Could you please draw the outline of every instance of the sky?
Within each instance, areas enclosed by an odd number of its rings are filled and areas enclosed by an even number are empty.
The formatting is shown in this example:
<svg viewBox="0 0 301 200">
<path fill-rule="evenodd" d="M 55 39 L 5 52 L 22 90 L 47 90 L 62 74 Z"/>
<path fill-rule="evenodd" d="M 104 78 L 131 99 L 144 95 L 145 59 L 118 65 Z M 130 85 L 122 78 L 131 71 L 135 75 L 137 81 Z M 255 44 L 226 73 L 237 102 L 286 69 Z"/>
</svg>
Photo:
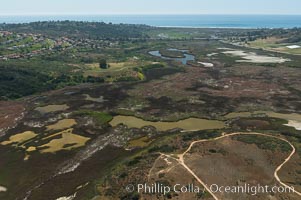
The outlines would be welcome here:
<svg viewBox="0 0 301 200">
<path fill-rule="evenodd" d="M 0 7 L 0 15 L 43 15 L 49 14 L 53 15 L 74 14 L 281 14 L 288 15 L 297 14 L 301 15 L 301 0 L 1 0 Z"/>
</svg>

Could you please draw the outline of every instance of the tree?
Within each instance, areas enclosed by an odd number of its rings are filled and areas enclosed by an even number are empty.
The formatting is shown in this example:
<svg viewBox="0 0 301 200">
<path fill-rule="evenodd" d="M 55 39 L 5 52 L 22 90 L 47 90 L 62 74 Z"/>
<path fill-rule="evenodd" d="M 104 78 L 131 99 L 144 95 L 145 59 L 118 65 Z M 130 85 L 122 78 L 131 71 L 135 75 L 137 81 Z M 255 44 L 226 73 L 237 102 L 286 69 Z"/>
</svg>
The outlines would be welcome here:
<svg viewBox="0 0 301 200">
<path fill-rule="evenodd" d="M 105 69 L 109 68 L 109 65 L 108 65 L 106 60 L 105 59 L 101 59 L 99 62 L 99 67 L 103 69 Z"/>
</svg>

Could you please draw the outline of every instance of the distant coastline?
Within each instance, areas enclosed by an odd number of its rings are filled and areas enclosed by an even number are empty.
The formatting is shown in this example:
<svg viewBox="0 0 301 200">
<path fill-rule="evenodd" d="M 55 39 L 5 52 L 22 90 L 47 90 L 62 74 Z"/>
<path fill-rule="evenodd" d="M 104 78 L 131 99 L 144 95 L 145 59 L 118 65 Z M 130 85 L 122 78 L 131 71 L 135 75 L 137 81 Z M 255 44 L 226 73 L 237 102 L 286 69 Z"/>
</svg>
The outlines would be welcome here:
<svg viewBox="0 0 301 200">
<path fill-rule="evenodd" d="M 221 27 L 223 26 L 217 27 L 218 26 L 214 27 L 207 27 L 191 26 L 156 26 L 154 27 L 163 28 L 179 28 L 186 29 L 184 28 L 189 29 L 261 29 L 260 27 L 256 27 L 258 28 L 254 27 Z M 274 29 L 272 28 L 267 28 L 270 29 Z M 291 28 L 295 28 L 297 27 L 293 27 Z"/>
<path fill-rule="evenodd" d="M 288 28 L 301 27 L 301 15 L 31 15 L 0 15 L 0 23 L 7 23 L 11 24 L 18 23 L 27 23 L 41 21 L 62 21 L 67 20 L 74 21 L 97 22 L 101 22 L 117 24 L 121 23 L 128 24 L 143 24 L 157 27 L 176 28 L 226 28 L 243 29 L 266 28 Z"/>
</svg>

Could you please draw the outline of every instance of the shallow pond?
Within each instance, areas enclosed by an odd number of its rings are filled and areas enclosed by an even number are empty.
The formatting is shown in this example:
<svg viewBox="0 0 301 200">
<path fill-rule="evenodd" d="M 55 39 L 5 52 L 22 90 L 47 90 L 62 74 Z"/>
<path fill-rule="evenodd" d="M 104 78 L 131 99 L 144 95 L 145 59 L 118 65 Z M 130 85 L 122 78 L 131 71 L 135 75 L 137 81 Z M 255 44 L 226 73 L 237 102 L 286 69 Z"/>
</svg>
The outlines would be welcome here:
<svg viewBox="0 0 301 200">
<path fill-rule="evenodd" d="M 73 133 L 73 129 L 71 128 L 58 133 L 54 134 L 51 136 L 47 137 L 47 139 L 61 135 L 61 138 L 53 139 L 48 143 L 38 147 L 43 149 L 39 151 L 42 153 L 54 153 L 58 151 L 65 150 L 69 150 L 83 146 L 87 143 L 86 142 L 90 140 L 90 138 L 81 136 Z"/>
<path fill-rule="evenodd" d="M 67 110 L 69 107 L 68 105 L 64 104 L 62 105 L 49 105 L 42 107 L 38 107 L 34 110 L 41 112 L 39 113 L 47 113 L 61 111 Z"/>
<path fill-rule="evenodd" d="M 60 130 L 64 129 L 69 128 L 77 124 L 75 120 L 73 119 L 65 119 L 61 120 L 54 124 L 47 126 L 47 130 L 46 128 L 47 131 L 52 130 Z"/>
<path fill-rule="evenodd" d="M 130 116 L 125 116 L 119 115 L 114 117 L 110 124 L 112 126 L 117 126 L 118 124 L 122 124 L 126 125 L 130 128 L 141 128 L 145 126 L 154 126 L 157 130 L 162 131 L 170 130 L 175 128 L 179 128 L 185 131 L 210 130 L 208 129 L 221 129 L 225 127 L 225 123 L 223 121 L 215 120 L 211 120 L 195 118 L 190 118 L 182 120 L 175 122 L 157 122 L 147 121 L 136 117 Z M 268 111 L 256 111 L 254 112 L 236 112 L 230 113 L 223 117 L 227 118 L 225 119 L 230 119 L 240 117 L 250 117 L 258 115 L 263 114 L 269 117 L 276 118 L 284 119 L 289 121 L 289 123 L 284 125 L 293 127 L 300 131 L 301 127 L 301 114 L 293 113 L 289 114 L 285 114 Z"/>
<path fill-rule="evenodd" d="M 189 61 L 193 61 L 195 60 L 195 56 L 190 54 L 188 54 L 188 50 L 171 49 L 166 49 L 169 51 L 173 51 L 182 52 L 184 56 L 183 58 L 176 58 L 163 56 L 160 52 L 160 51 L 156 50 L 158 51 L 150 51 L 149 54 L 156 57 L 159 57 L 166 60 L 172 60 L 180 62 L 185 65 L 187 65 L 188 60 Z"/>
<path fill-rule="evenodd" d="M 207 130 L 212 129 L 221 129 L 225 127 L 225 126 L 224 122 L 216 120 L 211 120 L 194 118 L 190 118 L 183 120 L 182 120 L 175 122 L 156 122 L 146 121 L 142 119 L 136 117 L 130 116 L 124 116 L 118 115 L 120 116 L 115 116 L 111 122 L 110 121 L 110 125 L 115 126 L 119 124 L 123 124 L 128 126 L 130 128 L 141 128 L 145 126 L 152 126 L 156 128 L 157 130 L 162 131 L 170 130 L 175 128 L 179 128 L 184 130 L 185 131 Z"/>
<path fill-rule="evenodd" d="M 37 136 L 37 134 L 31 131 L 25 131 L 25 132 L 17 134 L 14 135 L 10 137 L 8 141 L 4 141 L 0 143 L 2 145 L 7 145 L 11 144 L 16 143 L 20 144 L 33 138 Z"/>
</svg>

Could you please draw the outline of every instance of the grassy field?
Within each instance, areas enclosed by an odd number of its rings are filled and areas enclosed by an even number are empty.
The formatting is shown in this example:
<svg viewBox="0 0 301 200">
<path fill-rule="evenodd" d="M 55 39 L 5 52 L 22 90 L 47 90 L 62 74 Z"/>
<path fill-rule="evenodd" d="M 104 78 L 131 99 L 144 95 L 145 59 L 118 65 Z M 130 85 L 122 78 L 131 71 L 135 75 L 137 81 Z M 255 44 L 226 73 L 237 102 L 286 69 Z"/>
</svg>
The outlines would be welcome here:
<svg viewBox="0 0 301 200">
<path fill-rule="evenodd" d="M 274 37 L 269 37 L 271 38 L 263 39 L 258 39 L 249 43 L 249 46 L 254 48 L 258 48 L 275 51 L 278 52 L 292 54 L 301 55 L 301 48 L 291 49 L 286 46 L 297 45 L 301 46 L 301 42 L 295 43 L 294 44 L 290 43 L 281 43 L 282 39 Z"/>
</svg>

